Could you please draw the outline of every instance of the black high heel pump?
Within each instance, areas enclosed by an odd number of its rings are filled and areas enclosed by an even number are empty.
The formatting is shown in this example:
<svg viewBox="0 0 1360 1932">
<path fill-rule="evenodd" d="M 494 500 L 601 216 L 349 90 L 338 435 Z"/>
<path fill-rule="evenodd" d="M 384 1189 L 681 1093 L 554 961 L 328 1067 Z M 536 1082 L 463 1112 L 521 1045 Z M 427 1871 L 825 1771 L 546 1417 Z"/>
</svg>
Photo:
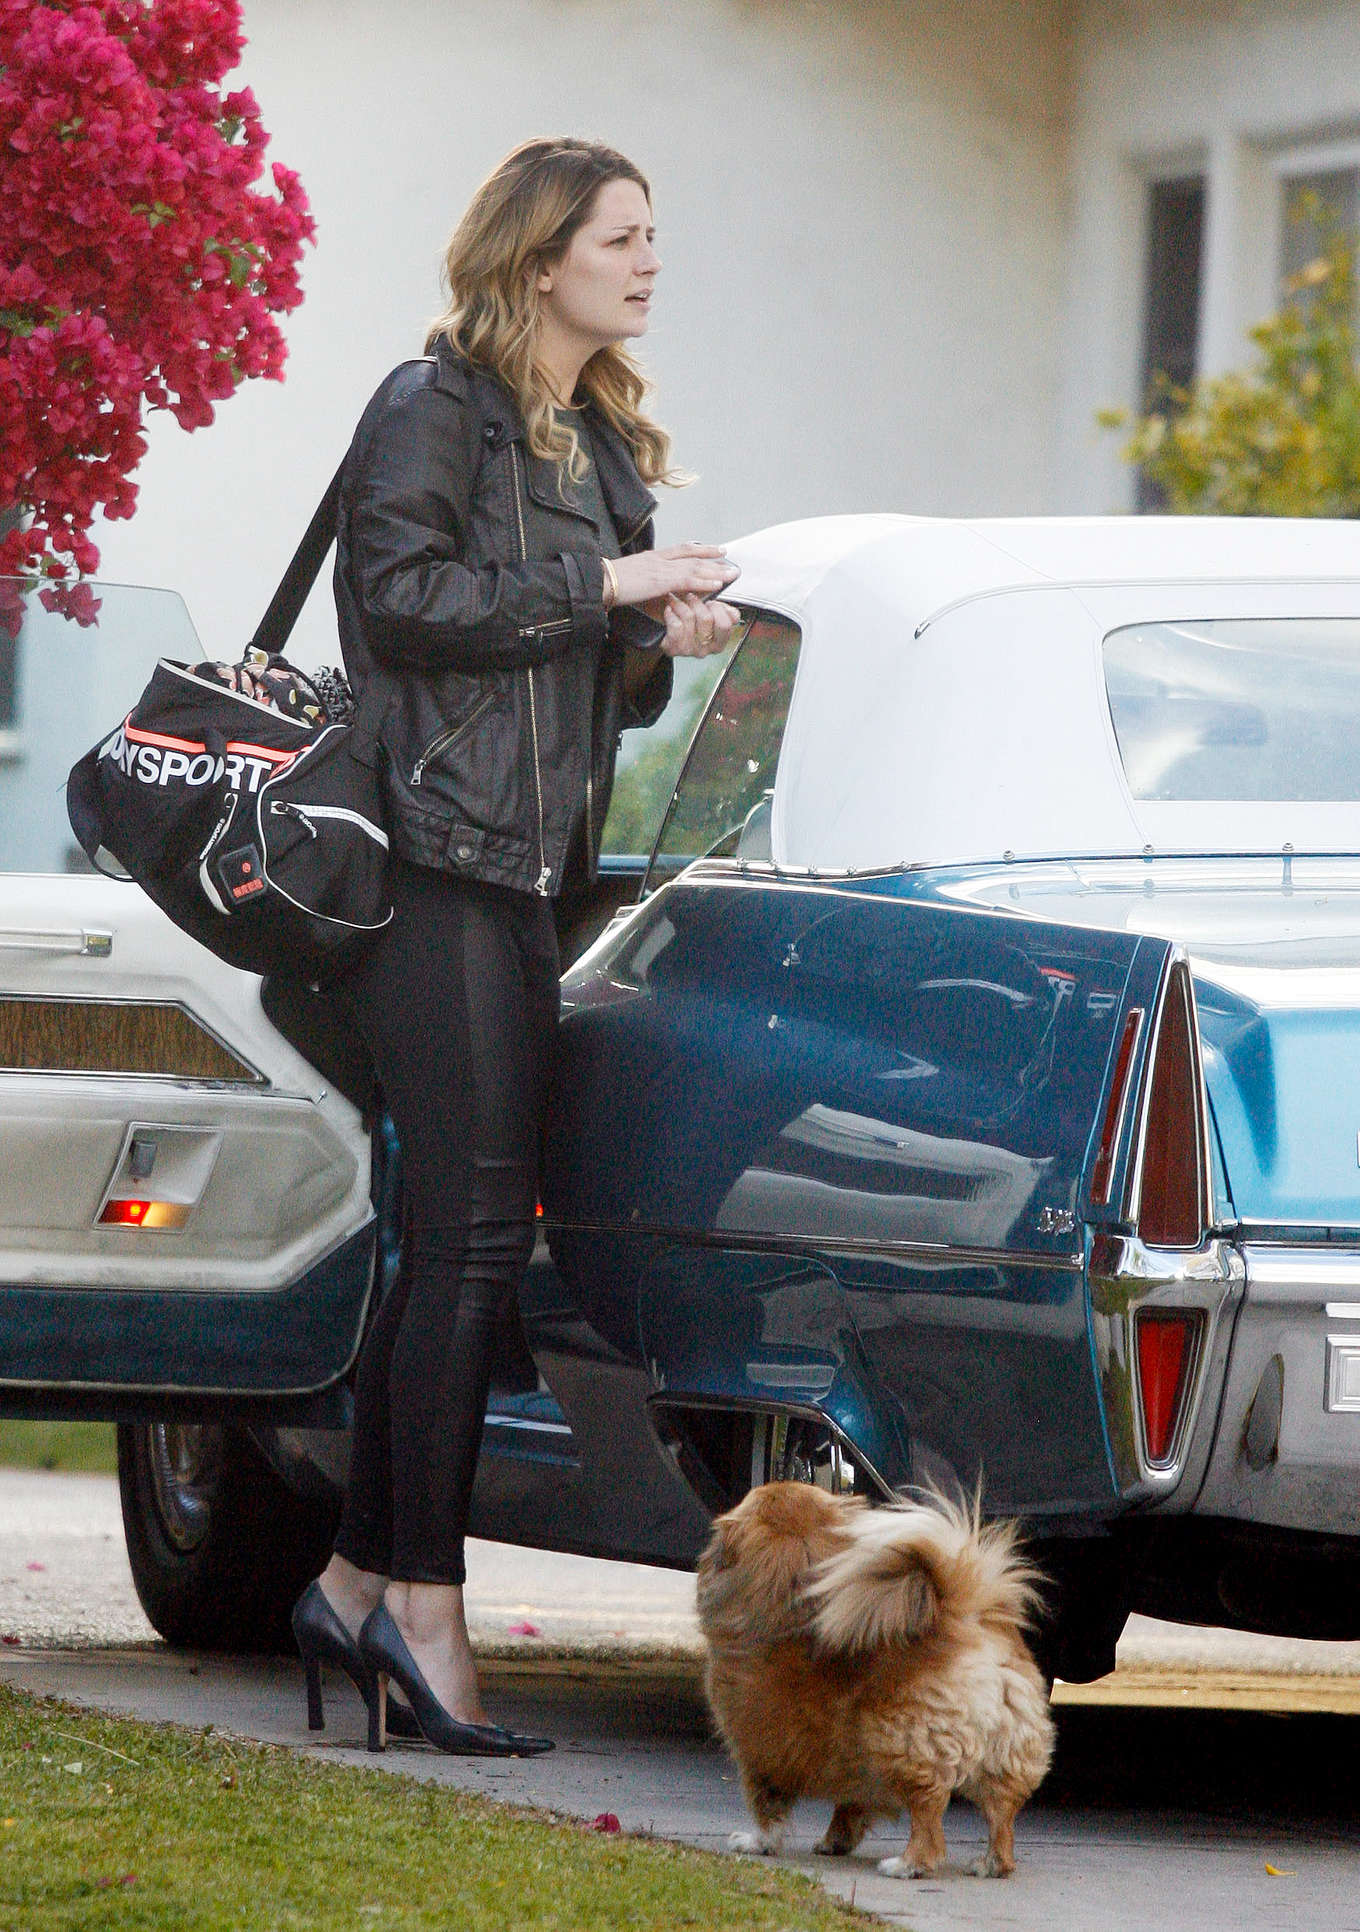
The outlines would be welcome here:
<svg viewBox="0 0 1360 1932">
<path fill-rule="evenodd" d="M 506 1757 L 531 1757 L 554 1749 L 554 1740 L 516 1733 L 494 1725 L 467 1724 L 453 1718 L 434 1696 L 385 1605 L 380 1605 L 369 1615 L 359 1634 L 358 1644 L 362 1658 L 376 1678 L 376 1697 L 369 1705 L 368 1750 L 381 1752 L 396 1709 L 387 1702 L 388 1678 L 394 1679 L 404 1692 L 423 1736 L 437 1748 L 449 1754 Z"/>
<path fill-rule="evenodd" d="M 353 1680 L 368 1709 L 371 1735 L 378 1692 L 375 1675 L 322 1591 L 319 1581 L 313 1581 L 303 1592 L 294 1607 L 291 1620 L 294 1636 L 305 1668 L 309 1730 L 318 1731 L 325 1728 L 321 1681 L 322 1662 L 339 1667 Z M 421 1739 L 423 1734 L 412 1712 L 404 1706 L 392 1703 L 387 1712 L 386 1728 L 395 1739 Z"/>
</svg>

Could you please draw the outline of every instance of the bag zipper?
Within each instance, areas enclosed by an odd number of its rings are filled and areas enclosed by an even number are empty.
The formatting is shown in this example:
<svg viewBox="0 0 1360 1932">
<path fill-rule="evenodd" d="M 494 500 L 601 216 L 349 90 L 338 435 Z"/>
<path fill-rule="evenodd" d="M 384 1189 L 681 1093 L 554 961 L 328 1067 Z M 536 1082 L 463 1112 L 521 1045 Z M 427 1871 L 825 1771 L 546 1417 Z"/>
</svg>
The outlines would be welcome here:
<svg viewBox="0 0 1360 1932">
<path fill-rule="evenodd" d="M 527 666 L 526 671 L 528 687 L 538 821 L 540 872 L 532 890 L 540 896 L 547 897 L 552 873 L 546 859 L 544 809 L 534 670 L 532 666 Z M 527 563 L 527 548 L 523 520 L 519 468 L 515 453 L 514 441 L 509 444 L 521 563 Z"/>
<path fill-rule="evenodd" d="M 318 836 L 315 820 L 340 820 L 356 825 L 386 849 L 390 844 L 385 832 L 362 814 L 349 808 L 316 804 L 301 805 L 285 800 L 270 800 L 270 815 L 293 817 L 303 823 L 312 839 Z"/>
<path fill-rule="evenodd" d="M 436 737 L 422 752 L 412 770 L 409 782 L 413 786 L 421 785 L 424 770 L 437 757 L 449 748 L 453 742 L 473 725 L 494 700 L 494 692 L 488 692 L 474 707 L 468 716 Z"/>
</svg>

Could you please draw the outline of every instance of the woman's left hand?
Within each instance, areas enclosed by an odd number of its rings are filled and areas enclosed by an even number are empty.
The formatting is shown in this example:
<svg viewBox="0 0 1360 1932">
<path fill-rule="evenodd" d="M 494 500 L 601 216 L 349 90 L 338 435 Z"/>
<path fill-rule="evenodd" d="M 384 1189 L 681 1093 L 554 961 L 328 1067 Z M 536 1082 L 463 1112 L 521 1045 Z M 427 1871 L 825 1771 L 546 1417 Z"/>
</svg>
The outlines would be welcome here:
<svg viewBox="0 0 1360 1932">
<path fill-rule="evenodd" d="M 659 647 L 671 657 L 703 657 L 726 649 L 742 619 L 737 609 L 717 599 L 704 599 L 694 595 L 672 596 L 667 597 L 662 609 L 656 613 L 664 623 L 666 634 Z"/>
</svg>

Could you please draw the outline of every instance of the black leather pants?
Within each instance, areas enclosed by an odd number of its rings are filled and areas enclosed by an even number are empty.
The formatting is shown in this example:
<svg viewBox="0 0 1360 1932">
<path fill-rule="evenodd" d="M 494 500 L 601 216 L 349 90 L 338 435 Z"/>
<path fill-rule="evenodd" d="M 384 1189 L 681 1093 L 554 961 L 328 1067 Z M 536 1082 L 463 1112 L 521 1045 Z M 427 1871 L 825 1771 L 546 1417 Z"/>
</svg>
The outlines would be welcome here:
<svg viewBox="0 0 1360 1932">
<path fill-rule="evenodd" d="M 403 1154 L 406 1224 L 400 1277 L 372 1324 L 360 1357 L 349 1481 L 336 1552 L 361 1568 L 408 1581 L 457 1584 L 465 1579 L 463 1547 L 498 1324 L 511 1308 L 532 1248 L 543 1124 L 558 1017 L 558 955 L 550 903 L 545 899 L 393 862 L 394 920 L 341 982 L 375 1062 Z"/>
</svg>

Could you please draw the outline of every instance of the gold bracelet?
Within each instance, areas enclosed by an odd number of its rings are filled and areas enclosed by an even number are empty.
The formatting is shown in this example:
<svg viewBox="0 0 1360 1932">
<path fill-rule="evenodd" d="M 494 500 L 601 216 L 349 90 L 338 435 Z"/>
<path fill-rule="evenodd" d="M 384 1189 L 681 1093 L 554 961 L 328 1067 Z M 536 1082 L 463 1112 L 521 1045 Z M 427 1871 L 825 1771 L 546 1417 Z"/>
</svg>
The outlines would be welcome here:
<svg viewBox="0 0 1360 1932">
<path fill-rule="evenodd" d="M 604 606 L 607 611 L 613 608 L 618 601 L 619 591 L 619 585 L 617 575 L 613 563 L 608 557 L 602 556 L 602 563 L 607 582 L 607 593 L 604 597 Z"/>
</svg>

